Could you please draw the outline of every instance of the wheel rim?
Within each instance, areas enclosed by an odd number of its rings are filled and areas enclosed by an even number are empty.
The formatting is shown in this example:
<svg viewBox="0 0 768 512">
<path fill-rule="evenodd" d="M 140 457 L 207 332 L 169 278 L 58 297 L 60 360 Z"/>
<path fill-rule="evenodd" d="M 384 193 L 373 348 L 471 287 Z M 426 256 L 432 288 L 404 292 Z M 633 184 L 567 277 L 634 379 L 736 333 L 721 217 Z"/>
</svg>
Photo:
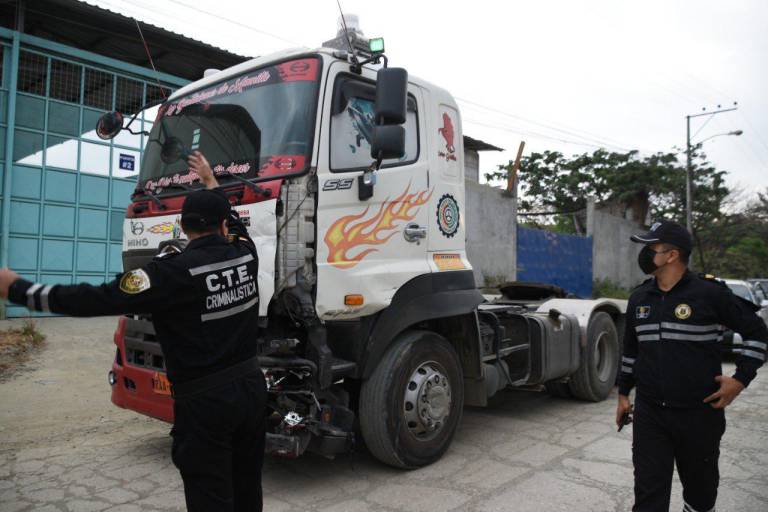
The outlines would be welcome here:
<svg viewBox="0 0 768 512">
<path fill-rule="evenodd" d="M 451 388 L 444 367 L 433 361 L 422 363 L 411 375 L 405 389 L 404 403 L 403 407 L 406 424 L 409 431 L 420 440 L 427 440 L 436 436 L 444 427 L 451 410 L 452 403 Z"/>
<path fill-rule="evenodd" d="M 618 356 L 614 353 L 613 346 L 610 342 L 610 335 L 608 331 L 603 331 L 598 334 L 595 344 L 594 355 L 594 367 L 596 370 L 597 376 L 600 381 L 605 382 L 609 380 L 611 372 L 611 361 Z"/>
</svg>

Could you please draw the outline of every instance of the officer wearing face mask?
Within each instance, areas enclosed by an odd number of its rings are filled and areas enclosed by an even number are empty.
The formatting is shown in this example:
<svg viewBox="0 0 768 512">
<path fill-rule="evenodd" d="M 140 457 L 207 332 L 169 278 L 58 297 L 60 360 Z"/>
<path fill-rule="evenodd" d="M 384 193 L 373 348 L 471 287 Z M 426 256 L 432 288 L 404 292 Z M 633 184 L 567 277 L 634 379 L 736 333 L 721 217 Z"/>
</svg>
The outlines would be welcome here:
<svg viewBox="0 0 768 512">
<path fill-rule="evenodd" d="M 720 439 L 725 429 L 724 409 L 748 386 L 765 359 L 768 346 L 768 331 L 765 324 L 755 313 L 755 305 L 734 295 L 724 284 L 710 276 L 696 276 L 687 269 L 692 246 L 690 234 L 684 227 L 673 222 L 662 221 L 654 224 L 649 232 L 631 237 L 632 242 L 645 244 L 638 257 L 639 268 L 653 277 L 635 289 L 628 303 L 616 420 L 621 425 L 623 415 L 631 410 L 629 394 L 636 386 L 636 400 L 633 425 L 633 462 L 635 470 L 635 503 L 632 511 L 668 511 L 673 471 L 675 464 L 683 487 L 684 512 L 702 512 L 714 510 L 719 479 L 718 464 Z M 736 372 L 731 376 L 722 375 L 721 360 L 722 325 L 740 334 L 745 340 L 736 360 Z"/>
</svg>

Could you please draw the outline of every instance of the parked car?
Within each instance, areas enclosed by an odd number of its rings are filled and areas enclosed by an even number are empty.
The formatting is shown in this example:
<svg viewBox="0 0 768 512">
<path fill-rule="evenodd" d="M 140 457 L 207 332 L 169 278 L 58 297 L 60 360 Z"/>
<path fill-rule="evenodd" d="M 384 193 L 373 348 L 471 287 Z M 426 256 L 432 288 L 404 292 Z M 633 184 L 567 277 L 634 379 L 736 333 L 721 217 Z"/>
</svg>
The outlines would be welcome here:
<svg viewBox="0 0 768 512">
<path fill-rule="evenodd" d="M 768 279 L 753 279 L 748 281 L 732 279 L 723 279 L 726 285 L 732 290 L 734 294 L 759 306 L 760 310 L 756 313 L 768 324 Z M 726 330 L 723 335 L 723 348 L 725 354 L 731 354 L 738 349 L 742 342 L 741 335 L 730 330 Z"/>
</svg>

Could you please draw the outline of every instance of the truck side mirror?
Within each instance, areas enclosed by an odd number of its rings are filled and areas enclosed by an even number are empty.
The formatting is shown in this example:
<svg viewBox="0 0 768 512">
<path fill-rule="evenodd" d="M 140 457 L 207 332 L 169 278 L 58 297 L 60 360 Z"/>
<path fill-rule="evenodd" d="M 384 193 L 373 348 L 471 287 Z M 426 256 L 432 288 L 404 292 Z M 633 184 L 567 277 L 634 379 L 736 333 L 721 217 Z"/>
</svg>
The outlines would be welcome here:
<svg viewBox="0 0 768 512">
<path fill-rule="evenodd" d="M 375 121 L 377 125 L 399 125 L 405 123 L 406 117 L 406 111 L 408 74 L 406 70 L 402 68 L 383 68 L 378 70 L 377 75 L 376 93 L 374 109 Z"/>
<path fill-rule="evenodd" d="M 375 96 L 373 136 L 371 142 L 371 155 L 375 160 L 371 167 L 358 177 L 358 196 L 360 200 L 366 200 L 373 196 L 373 189 L 376 181 L 373 173 L 378 169 L 383 159 L 400 158 L 405 154 L 405 130 L 402 124 L 406 122 L 408 72 L 402 68 L 383 68 L 378 70 Z"/>
<path fill-rule="evenodd" d="M 405 130 L 403 126 L 397 125 L 382 125 L 373 127 L 373 134 L 371 148 L 371 157 L 377 160 L 391 159 L 396 158 L 402 158 L 405 153 Z"/>
<path fill-rule="evenodd" d="M 102 115 L 97 122 L 96 131 L 98 137 L 104 140 L 109 140 L 114 138 L 123 128 L 123 121 L 124 119 L 122 113 L 115 111 L 113 112 L 108 112 Z"/>
</svg>

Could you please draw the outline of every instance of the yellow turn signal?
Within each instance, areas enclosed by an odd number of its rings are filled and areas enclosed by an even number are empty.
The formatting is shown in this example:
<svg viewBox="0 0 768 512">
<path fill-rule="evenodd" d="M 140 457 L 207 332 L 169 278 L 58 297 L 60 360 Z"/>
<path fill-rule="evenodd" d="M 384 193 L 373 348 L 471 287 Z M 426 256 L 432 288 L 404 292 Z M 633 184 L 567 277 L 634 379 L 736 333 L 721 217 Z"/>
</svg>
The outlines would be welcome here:
<svg viewBox="0 0 768 512">
<path fill-rule="evenodd" d="M 346 295 L 344 301 L 345 305 L 350 306 L 362 306 L 364 303 L 364 299 L 363 295 L 354 294 L 352 295 Z"/>
</svg>

